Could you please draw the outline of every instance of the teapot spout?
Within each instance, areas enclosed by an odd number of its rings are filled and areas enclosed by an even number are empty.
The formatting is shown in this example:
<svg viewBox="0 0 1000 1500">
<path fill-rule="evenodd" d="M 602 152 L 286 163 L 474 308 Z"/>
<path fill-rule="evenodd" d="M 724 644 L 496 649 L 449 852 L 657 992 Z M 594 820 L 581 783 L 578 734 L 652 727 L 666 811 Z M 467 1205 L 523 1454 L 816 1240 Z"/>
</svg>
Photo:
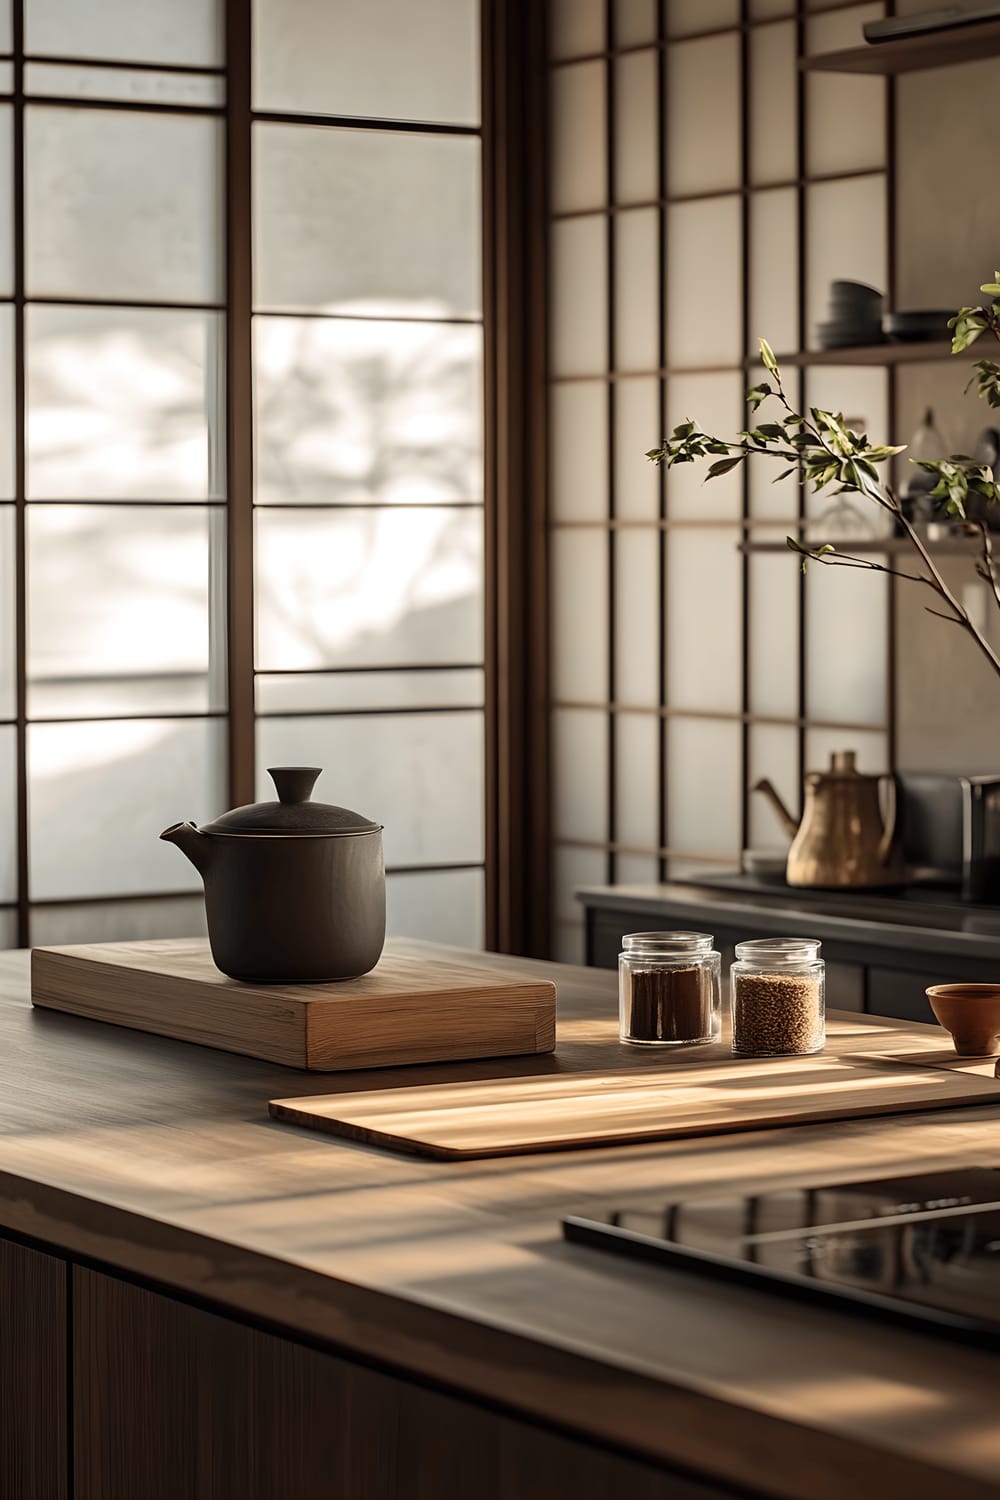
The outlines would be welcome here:
<svg viewBox="0 0 1000 1500">
<path fill-rule="evenodd" d="M 193 822 L 180 822 L 169 827 L 161 833 L 160 838 L 177 845 L 202 875 L 206 873 L 212 859 L 213 849 L 211 840 L 199 831 Z"/>
<path fill-rule="evenodd" d="M 798 830 L 798 821 L 791 815 L 772 783 L 766 778 L 756 783 L 752 790 L 763 794 L 770 803 L 790 838 L 794 838 Z"/>
</svg>

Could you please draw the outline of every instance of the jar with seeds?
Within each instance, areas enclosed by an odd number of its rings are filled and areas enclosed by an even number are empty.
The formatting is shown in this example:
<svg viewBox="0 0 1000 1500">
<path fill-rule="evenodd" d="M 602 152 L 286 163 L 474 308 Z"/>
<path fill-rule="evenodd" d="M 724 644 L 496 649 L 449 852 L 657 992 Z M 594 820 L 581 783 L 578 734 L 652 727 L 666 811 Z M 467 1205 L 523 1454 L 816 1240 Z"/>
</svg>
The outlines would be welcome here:
<svg viewBox="0 0 1000 1500">
<path fill-rule="evenodd" d="M 821 1051 L 825 1041 L 825 965 L 819 957 L 820 941 L 805 939 L 759 939 L 736 944 L 736 959 L 730 970 L 730 999 L 732 1019 L 732 1050 L 735 1055 L 762 1057 L 786 1055 L 805 1055 Z"/>
</svg>

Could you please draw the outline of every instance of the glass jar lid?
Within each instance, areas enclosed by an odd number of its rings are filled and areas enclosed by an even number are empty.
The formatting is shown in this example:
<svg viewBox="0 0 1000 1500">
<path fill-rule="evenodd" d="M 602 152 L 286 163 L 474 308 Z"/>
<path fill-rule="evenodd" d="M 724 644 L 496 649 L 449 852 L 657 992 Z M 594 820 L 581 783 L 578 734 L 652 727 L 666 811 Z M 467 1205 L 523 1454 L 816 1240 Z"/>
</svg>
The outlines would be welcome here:
<svg viewBox="0 0 1000 1500">
<path fill-rule="evenodd" d="M 278 800 L 248 804 L 229 811 L 201 828 L 201 833 L 233 835 L 284 835 L 315 836 L 371 833 L 379 830 L 380 825 L 362 815 L 341 807 L 311 800 L 312 789 L 321 772 L 319 767 L 275 767 L 268 770 L 278 794 Z"/>
<path fill-rule="evenodd" d="M 624 954 L 637 957 L 691 957 L 708 954 L 712 951 L 714 940 L 712 935 L 701 933 L 683 932 L 647 932 L 627 934 L 622 937 L 622 949 Z"/>
<path fill-rule="evenodd" d="M 818 961 L 821 944 L 820 940 L 787 938 L 769 938 L 744 941 L 735 945 L 736 961 L 751 963 L 762 967 L 783 968 L 809 964 Z"/>
</svg>

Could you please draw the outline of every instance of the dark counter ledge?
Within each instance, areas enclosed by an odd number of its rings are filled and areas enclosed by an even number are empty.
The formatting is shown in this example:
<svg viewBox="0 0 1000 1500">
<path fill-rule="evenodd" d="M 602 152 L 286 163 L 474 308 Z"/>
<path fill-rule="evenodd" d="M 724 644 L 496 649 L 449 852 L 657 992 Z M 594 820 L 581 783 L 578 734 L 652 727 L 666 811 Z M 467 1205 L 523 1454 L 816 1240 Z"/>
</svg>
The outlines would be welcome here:
<svg viewBox="0 0 1000 1500">
<path fill-rule="evenodd" d="M 997 1162 L 997 1115 L 983 1109 L 512 1160 L 443 1164 L 392 1155 L 269 1123 L 266 1099 L 303 1091 L 302 1073 L 29 1008 L 26 954 L 0 957 L 0 1306 L 0 1494 L 67 1496 L 71 1471 L 74 1500 L 162 1499 L 286 1500 L 570 1500 L 719 1500 L 749 1495 L 811 1500 L 1000 1497 L 1000 1426 L 995 1419 L 1000 1358 L 907 1331 L 565 1245 L 560 1217 L 670 1187 L 693 1193 L 782 1181 L 822 1182 L 962 1161 Z M 499 959 L 558 981 L 561 1033 L 557 1057 L 309 1078 L 310 1089 L 336 1091 L 565 1069 L 647 1066 L 614 1045 L 615 977 L 606 973 Z"/>
</svg>

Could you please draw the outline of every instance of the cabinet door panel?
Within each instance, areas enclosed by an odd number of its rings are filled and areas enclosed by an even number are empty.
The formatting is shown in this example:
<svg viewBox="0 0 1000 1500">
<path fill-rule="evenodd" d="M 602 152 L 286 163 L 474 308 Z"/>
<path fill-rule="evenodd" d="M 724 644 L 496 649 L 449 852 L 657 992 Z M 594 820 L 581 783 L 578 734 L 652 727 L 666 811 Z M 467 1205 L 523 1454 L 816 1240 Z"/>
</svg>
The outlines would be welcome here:
<svg viewBox="0 0 1000 1500">
<path fill-rule="evenodd" d="M 365 1368 L 78 1267 L 74 1272 L 75 1500 L 326 1500 L 540 1500 L 727 1500 L 723 1492 L 402 1379 Z"/>
<path fill-rule="evenodd" d="M 0 1241 L 0 1496 L 28 1500 L 65 1500 L 67 1473 L 65 1404 L 66 1400 L 66 1267 L 62 1261 L 11 1242 Z"/>
</svg>

